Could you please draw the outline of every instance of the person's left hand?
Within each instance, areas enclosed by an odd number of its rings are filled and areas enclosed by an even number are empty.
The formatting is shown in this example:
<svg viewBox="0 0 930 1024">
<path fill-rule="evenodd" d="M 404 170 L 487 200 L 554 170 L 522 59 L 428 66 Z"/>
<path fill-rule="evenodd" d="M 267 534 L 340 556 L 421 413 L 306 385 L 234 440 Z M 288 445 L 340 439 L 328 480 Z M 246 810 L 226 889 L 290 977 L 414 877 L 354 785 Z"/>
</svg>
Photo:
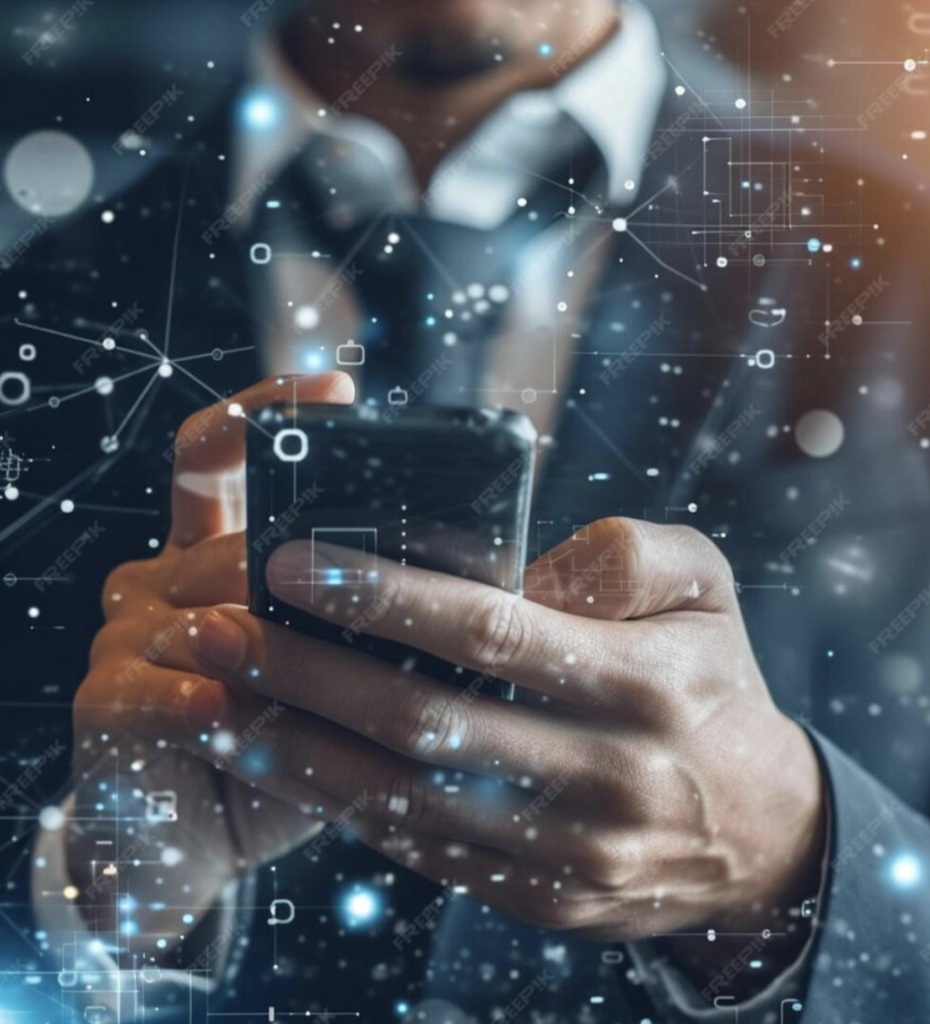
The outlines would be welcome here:
<svg viewBox="0 0 930 1024">
<path fill-rule="evenodd" d="M 473 671 L 503 678 L 523 688 L 517 704 L 459 690 L 353 651 L 336 648 L 226 605 L 210 612 L 226 620 L 223 676 L 299 710 L 281 720 L 273 771 L 253 783 L 282 795 L 298 791 L 312 764 L 314 789 L 332 795 L 334 807 L 368 794 L 351 825 L 365 842 L 439 883 L 465 887 L 470 895 L 528 923 L 613 942 L 698 927 L 760 932 L 785 922 L 787 909 L 816 894 L 824 815 L 819 766 L 804 731 L 774 706 L 749 645 L 728 564 L 712 542 L 692 529 L 607 518 L 584 529 L 526 570 L 526 597 L 385 560 L 378 561 L 376 582 L 356 586 L 316 584 L 309 586 L 309 542 L 286 543 L 269 560 L 269 584 L 280 599 L 330 621 L 411 645 Z M 352 578 L 352 551 L 329 548 L 342 580 Z M 323 719 L 338 726 L 344 739 L 330 742 Z M 314 567 L 319 572 L 328 547 L 317 542 Z"/>
</svg>

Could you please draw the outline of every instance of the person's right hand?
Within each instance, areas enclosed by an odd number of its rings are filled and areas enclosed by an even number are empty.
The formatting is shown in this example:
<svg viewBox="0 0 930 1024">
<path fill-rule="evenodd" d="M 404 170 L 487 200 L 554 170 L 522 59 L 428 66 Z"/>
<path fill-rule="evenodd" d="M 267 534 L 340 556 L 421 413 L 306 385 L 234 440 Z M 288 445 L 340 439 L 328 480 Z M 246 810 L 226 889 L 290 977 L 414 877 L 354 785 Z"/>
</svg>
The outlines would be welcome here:
<svg viewBox="0 0 930 1024">
<path fill-rule="evenodd" d="M 93 642 L 88 673 L 75 699 L 75 782 L 68 835 L 68 865 L 82 911 L 100 932 L 111 932 L 127 916 L 116 908 L 113 893 L 131 890 L 140 909 L 155 899 L 167 909 L 149 913 L 133 945 L 152 953 L 159 936 L 179 934 L 180 906 L 201 918 L 230 880 L 304 842 L 321 828 L 322 803 L 308 782 L 297 801 L 279 800 L 214 765 L 226 753 L 218 735 L 240 759 L 255 755 L 254 773 L 260 777 L 261 732 L 284 708 L 253 691 L 203 674 L 157 665 L 160 653 L 194 628 L 210 606 L 248 603 L 245 537 L 229 538 L 243 527 L 245 421 L 252 412 L 273 402 L 289 401 L 349 404 L 355 395 L 351 378 L 339 372 L 310 377 L 270 379 L 188 418 L 177 435 L 172 493 L 172 529 L 164 550 L 152 559 L 120 565 L 108 577 L 102 598 L 106 623 Z M 147 793 L 175 792 L 178 820 L 152 825 L 145 821 Z"/>
</svg>

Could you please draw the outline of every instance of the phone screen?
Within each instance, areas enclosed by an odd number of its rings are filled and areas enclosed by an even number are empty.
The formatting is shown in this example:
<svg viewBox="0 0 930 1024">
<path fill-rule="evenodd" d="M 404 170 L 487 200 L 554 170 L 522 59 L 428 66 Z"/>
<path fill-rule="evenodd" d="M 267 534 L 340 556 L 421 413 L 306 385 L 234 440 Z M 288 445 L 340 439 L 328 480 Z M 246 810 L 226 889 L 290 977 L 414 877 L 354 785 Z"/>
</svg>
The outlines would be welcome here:
<svg viewBox="0 0 930 1024">
<path fill-rule="evenodd" d="M 248 552 L 251 612 L 326 640 L 392 661 L 451 684 L 510 696 L 510 689 L 404 645 L 379 639 L 367 632 L 378 616 L 378 558 L 464 578 L 516 593 L 520 590 L 526 555 L 536 435 L 532 423 L 519 413 L 424 407 L 386 408 L 277 405 L 262 409 L 249 423 L 247 450 Z M 332 624 L 298 609 L 271 594 L 266 582 L 266 562 L 277 546 L 291 540 L 306 541 L 306 563 L 292 584 L 310 605 L 337 586 L 358 613 L 350 627 Z"/>
</svg>

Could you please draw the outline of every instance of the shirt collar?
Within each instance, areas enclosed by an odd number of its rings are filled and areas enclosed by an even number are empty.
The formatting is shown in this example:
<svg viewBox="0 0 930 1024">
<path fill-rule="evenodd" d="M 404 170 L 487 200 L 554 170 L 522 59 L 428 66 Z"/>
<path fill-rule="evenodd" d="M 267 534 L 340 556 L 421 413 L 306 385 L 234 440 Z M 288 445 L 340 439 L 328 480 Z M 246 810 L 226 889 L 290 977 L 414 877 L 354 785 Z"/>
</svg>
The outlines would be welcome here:
<svg viewBox="0 0 930 1024">
<path fill-rule="evenodd" d="M 490 227 L 504 219 L 527 183 L 527 164 L 534 156 L 542 163 L 551 158 L 553 139 L 579 141 L 559 130 L 567 119 L 597 146 L 607 169 L 607 199 L 618 205 L 634 199 L 667 79 L 654 20 L 639 2 L 621 4 L 622 25 L 616 34 L 592 56 L 556 80 L 551 88 L 520 92 L 501 105 L 439 164 L 429 189 L 433 215 Z M 334 116 L 283 59 L 272 35 L 259 40 L 252 54 L 250 84 L 237 113 L 234 190 L 242 198 L 265 175 L 273 176 L 317 132 L 330 140 L 365 146 L 380 164 L 379 189 L 372 190 L 371 179 L 356 191 L 359 203 L 386 203 L 401 209 L 415 209 L 419 197 L 415 179 L 403 146 L 393 133 L 375 121 L 349 113 Z M 521 168 L 498 158 L 500 140 L 517 143 L 517 125 L 523 137 Z M 473 210 L 476 184 L 483 198 L 481 212 Z"/>
</svg>

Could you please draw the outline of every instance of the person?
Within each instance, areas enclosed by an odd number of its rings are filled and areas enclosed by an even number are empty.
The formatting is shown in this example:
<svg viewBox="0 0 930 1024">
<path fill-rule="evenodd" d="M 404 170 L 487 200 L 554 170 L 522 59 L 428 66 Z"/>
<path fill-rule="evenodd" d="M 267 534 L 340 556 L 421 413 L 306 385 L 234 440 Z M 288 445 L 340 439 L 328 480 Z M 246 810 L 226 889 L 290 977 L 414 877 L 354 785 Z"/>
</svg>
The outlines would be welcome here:
<svg viewBox="0 0 930 1024">
<path fill-rule="evenodd" d="M 807 111 L 792 95 L 763 99 L 689 43 L 661 44 L 652 15 L 636 3 L 475 0 L 312 5 L 276 20 L 262 3 L 241 15 L 257 39 L 245 82 L 231 75 L 220 119 L 177 129 L 178 145 L 137 184 L 18 259 L 10 275 L 41 296 L 23 321 L 44 329 L 63 295 L 87 301 L 87 266 L 100 286 L 167 314 L 161 337 L 124 331 L 109 350 L 125 365 L 148 347 L 151 388 L 180 379 L 176 399 L 140 405 L 129 429 L 109 429 L 94 487 L 119 504 L 172 469 L 170 533 L 158 554 L 141 559 L 138 534 L 112 539 L 100 630 L 74 704 L 74 786 L 33 852 L 32 898 L 39 931 L 61 955 L 64 1001 L 129 1017 L 245 997 L 295 1011 L 330 1011 L 333 998 L 389 999 L 383 979 L 425 962 L 425 984 L 406 980 L 395 1011 L 413 1020 L 511 1019 L 528 1007 L 540 1020 L 660 1020 L 923 1019 L 930 1004 L 930 924 L 921 866 L 929 848 L 924 631 L 916 624 L 926 601 L 920 518 L 928 499 L 918 414 L 926 404 L 926 368 L 915 343 L 927 314 L 914 221 L 926 217 L 924 197 L 875 153 L 849 154 L 820 121 L 800 143 L 791 132 Z M 462 698 L 427 677 L 329 646 L 248 614 L 241 488 L 244 419 L 286 391 L 309 403 L 384 405 L 389 387 L 414 385 L 433 367 L 423 401 L 522 406 L 541 435 L 534 557 L 521 598 L 422 571 L 381 569 L 388 600 L 366 629 L 521 687 L 517 703 Z M 288 930 L 316 908 L 312 876 L 327 862 L 340 885 L 358 848 L 342 843 L 349 835 L 441 888 L 422 888 L 396 921 L 381 977 L 318 994 L 284 947 Z M 279 597 L 300 553 L 285 545 L 272 556 L 269 582 Z M 255 876 L 272 869 L 276 880 L 270 916 L 254 894 Z M 173 252 L 170 282 L 149 272 L 153 251 Z M 362 345 L 365 365 L 341 368 L 338 347 Z M 154 137 L 119 140 L 130 155 L 158 148 Z M 366 892 L 353 922 L 364 926 L 375 898 Z M 323 614 L 346 626 L 350 612 L 334 602 Z M 167 443 L 181 404 L 194 409 Z M 75 447 L 99 428 L 75 423 Z M 265 939 L 245 941 L 252 912 Z"/>
</svg>

